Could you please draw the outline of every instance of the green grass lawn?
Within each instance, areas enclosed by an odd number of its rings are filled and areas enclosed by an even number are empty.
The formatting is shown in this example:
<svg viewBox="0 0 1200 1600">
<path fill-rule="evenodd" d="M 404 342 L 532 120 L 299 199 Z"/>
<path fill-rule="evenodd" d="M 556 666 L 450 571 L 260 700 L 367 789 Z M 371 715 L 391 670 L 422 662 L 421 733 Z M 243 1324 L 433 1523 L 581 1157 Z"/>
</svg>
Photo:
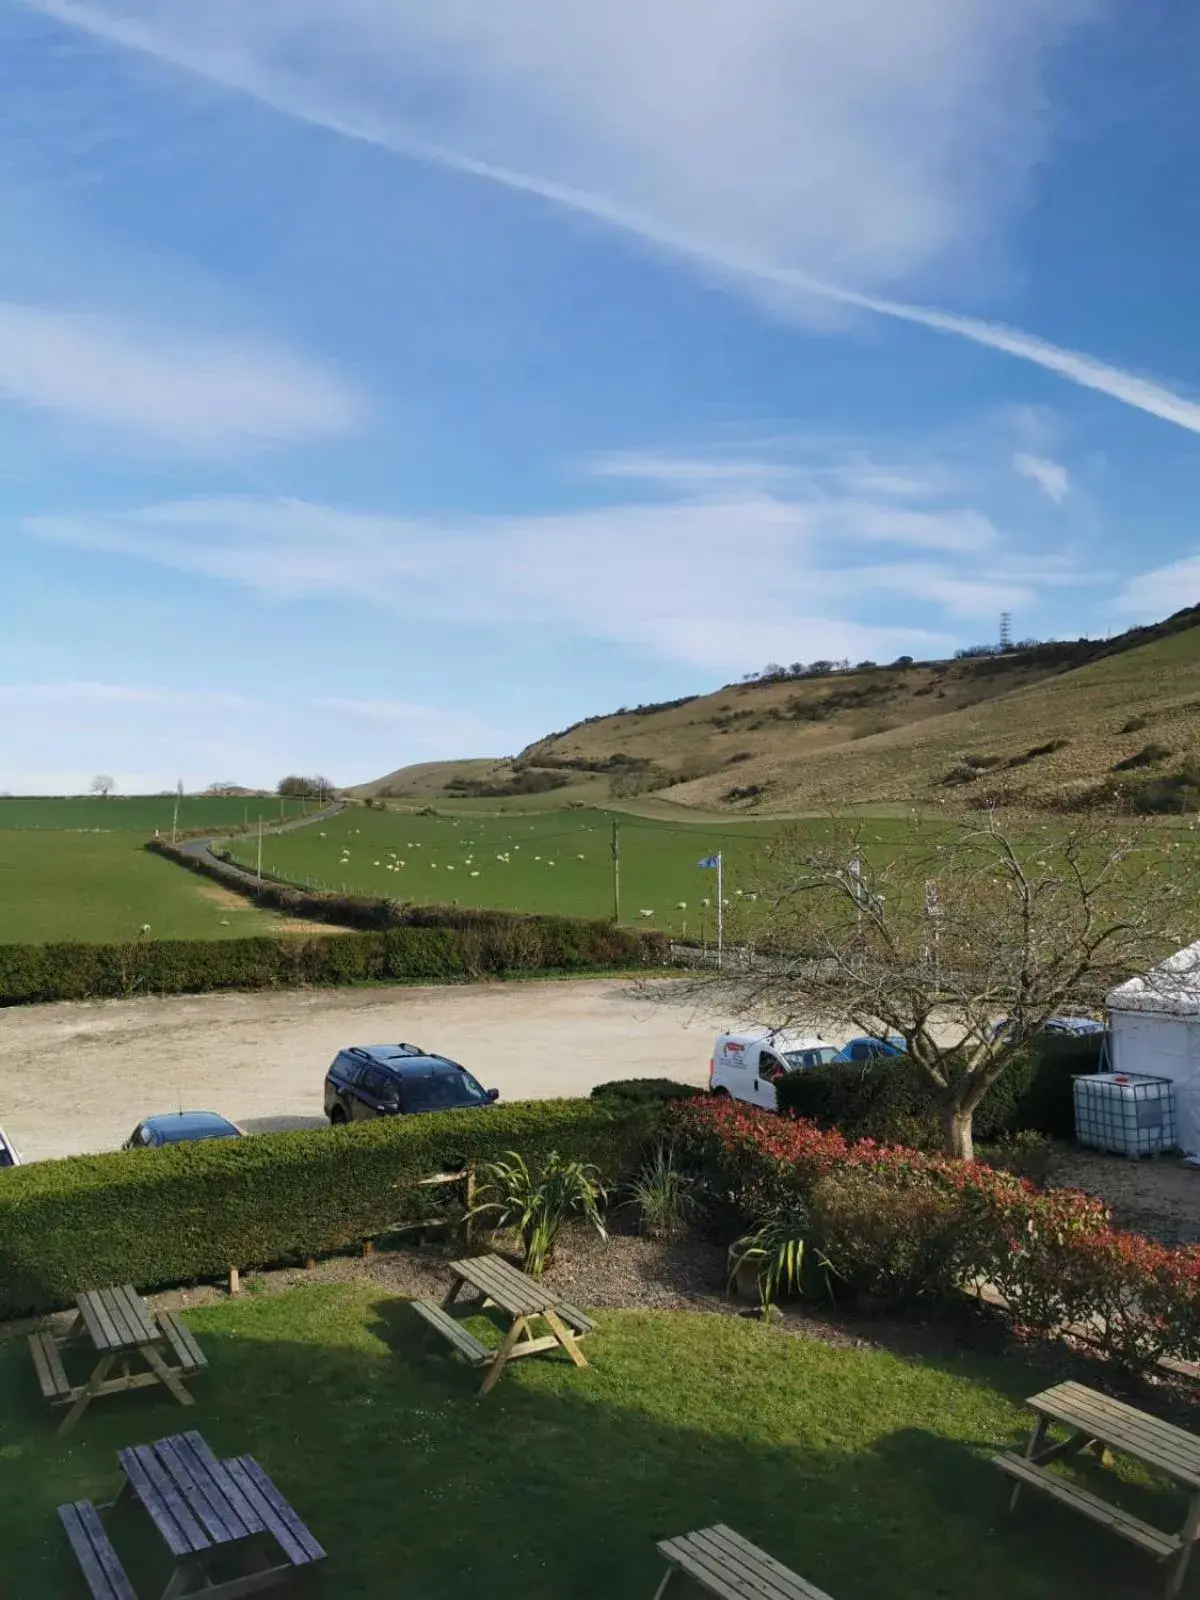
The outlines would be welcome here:
<svg viewBox="0 0 1200 1600">
<path fill-rule="evenodd" d="M 153 938 L 222 938 L 279 932 L 282 920 L 142 847 L 143 835 L 133 832 L 54 832 L 17 828 L 0 832 L 0 943 L 56 941 L 113 942 L 137 939 L 142 924 L 150 924 Z"/>
<path fill-rule="evenodd" d="M 296 882 L 421 903 L 449 904 L 603 918 L 613 911 L 612 813 L 596 810 L 571 810 L 506 816 L 423 816 L 352 808 L 322 824 L 263 841 L 264 868 Z M 699 869 L 696 862 L 718 850 L 724 854 L 726 897 L 736 899 L 740 883 L 750 883 L 761 847 L 777 830 L 777 824 L 722 819 L 719 823 L 686 824 L 618 814 L 622 920 L 691 934 L 712 933 L 716 890 L 715 871 Z M 870 837 L 899 838 L 907 823 L 881 821 L 866 825 Z M 235 858 L 249 865 L 255 860 L 255 842 L 234 841 Z M 802 824 L 816 838 L 835 825 L 825 820 Z M 653 918 L 640 919 L 641 909 L 652 910 Z"/>
<path fill-rule="evenodd" d="M 423 1331 L 406 1304 L 361 1281 L 211 1305 L 187 1314 L 212 1363 L 193 1386 L 201 1404 L 189 1413 L 145 1391 L 97 1403 L 74 1434 L 60 1440 L 39 1395 L 23 1340 L 0 1343 L 0 1546 L 5 1574 L 19 1574 L 21 1600 L 62 1600 L 82 1591 L 54 1510 L 65 1499 L 108 1499 L 117 1488 L 116 1449 L 197 1426 L 220 1455 L 253 1452 L 330 1552 L 322 1593 L 379 1600 L 565 1600 L 651 1600 L 660 1572 L 654 1541 L 723 1519 L 839 1600 L 1129 1600 L 1162 1592 L 1153 1563 L 1069 1513 L 1040 1502 L 1006 1515 L 1008 1485 L 988 1463 L 991 1452 L 1024 1439 L 1028 1422 L 1020 1400 L 1044 1385 L 1046 1376 L 1015 1358 L 920 1361 L 801 1340 L 751 1321 L 693 1313 L 606 1313 L 588 1346 L 592 1367 L 577 1373 L 561 1358 L 535 1358 L 511 1367 L 486 1401 L 477 1397 L 478 1376 Z M 132 1516 L 113 1533 L 140 1594 L 159 1593 L 165 1579 L 155 1534 Z M 1130 1485 L 1132 1509 L 1172 1521 L 1180 1508 L 1159 1492 Z"/>
</svg>

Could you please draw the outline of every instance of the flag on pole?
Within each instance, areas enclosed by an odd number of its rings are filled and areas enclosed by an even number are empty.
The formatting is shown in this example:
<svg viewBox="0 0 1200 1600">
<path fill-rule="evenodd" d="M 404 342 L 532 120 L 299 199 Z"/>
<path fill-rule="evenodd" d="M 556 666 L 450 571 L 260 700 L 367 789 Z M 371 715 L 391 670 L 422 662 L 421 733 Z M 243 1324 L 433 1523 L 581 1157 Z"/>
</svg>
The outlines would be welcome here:
<svg viewBox="0 0 1200 1600">
<path fill-rule="evenodd" d="M 711 855 L 698 861 L 697 866 L 703 869 L 714 869 L 718 867 L 720 858 L 716 855 Z"/>
</svg>

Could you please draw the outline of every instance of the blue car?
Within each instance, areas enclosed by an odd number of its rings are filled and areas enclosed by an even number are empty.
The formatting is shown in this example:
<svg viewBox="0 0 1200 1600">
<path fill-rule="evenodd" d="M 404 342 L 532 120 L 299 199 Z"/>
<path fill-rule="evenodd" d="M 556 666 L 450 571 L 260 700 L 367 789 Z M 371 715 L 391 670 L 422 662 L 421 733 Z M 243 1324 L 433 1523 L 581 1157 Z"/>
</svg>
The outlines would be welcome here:
<svg viewBox="0 0 1200 1600">
<path fill-rule="evenodd" d="M 122 1148 L 126 1150 L 152 1148 L 209 1139 L 242 1137 L 243 1129 L 216 1113 L 204 1111 L 180 1112 L 153 1116 L 140 1122 Z"/>
<path fill-rule="evenodd" d="M 1092 1018 L 1069 1016 L 1056 1016 L 1047 1019 L 1040 1031 L 1049 1035 L 1078 1037 L 1103 1033 L 1105 1029 L 1105 1024 Z M 992 1026 L 992 1039 L 998 1038 L 1010 1029 L 1010 1018 L 1002 1017 Z"/>
<path fill-rule="evenodd" d="M 841 1049 L 833 1059 L 837 1062 L 844 1063 L 851 1062 L 860 1063 L 882 1058 L 906 1054 L 905 1040 L 897 1034 L 884 1038 L 869 1036 L 861 1036 L 850 1040 Z"/>
</svg>

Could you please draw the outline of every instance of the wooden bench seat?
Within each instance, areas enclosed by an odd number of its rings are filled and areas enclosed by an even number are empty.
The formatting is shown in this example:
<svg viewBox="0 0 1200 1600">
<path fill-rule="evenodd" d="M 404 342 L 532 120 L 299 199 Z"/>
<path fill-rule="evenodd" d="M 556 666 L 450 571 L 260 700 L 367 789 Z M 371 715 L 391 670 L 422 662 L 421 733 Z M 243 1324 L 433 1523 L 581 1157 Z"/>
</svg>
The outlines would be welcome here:
<svg viewBox="0 0 1200 1600">
<path fill-rule="evenodd" d="M 208 1361 L 191 1331 L 175 1313 L 158 1312 L 157 1319 L 159 1328 L 167 1340 L 184 1375 L 193 1376 L 208 1366 Z"/>
<path fill-rule="evenodd" d="M 673 1589 L 675 1579 L 681 1577 L 723 1600 L 830 1600 L 829 1596 L 723 1524 L 658 1543 L 657 1549 L 670 1566 L 654 1600 L 659 1600 Z"/>
<path fill-rule="evenodd" d="M 555 1308 L 562 1320 L 566 1322 L 578 1339 L 595 1332 L 596 1325 L 594 1321 L 573 1305 L 565 1303 L 559 1303 Z"/>
<path fill-rule="evenodd" d="M 413 1308 L 431 1327 L 449 1341 L 474 1365 L 482 1365 L 490 1362 L 494 1359 L 496 1352 L 487 1348 L 438 1303 L 431 1300 L 417 1300 L 412 1302 Z"/>
<path fill-rule="evenodd" d="M 28 1335 L 28 1343 L 44 1398 L 53 1403 L 65 1403 L 71 1399 L 73 1391 L 65 1371 L 60 1352 L 52 1334 L 45 1330 Z"/>
<path fill-rule="evenodd" d="M 95 1600 L 137 1600 L 137 1596 L 107 1535 L 94 1505 L 87 1500 L 59 1506 L 58 1512 L 84 1578 Z"/>
<path fill-rule="evenodd" d="M 994 1464 L 1007 1475 L 1024 1484 L 1045 1492 L 1053 1498 L 1163 1559 L 1176 1555 L 1181 1548 L 1181 1540 L 1176 1536 L 1169 1535 L 1074 1483 L 1014 1453 L 1007 1452 L 993 1457 Z"/>
</svg>

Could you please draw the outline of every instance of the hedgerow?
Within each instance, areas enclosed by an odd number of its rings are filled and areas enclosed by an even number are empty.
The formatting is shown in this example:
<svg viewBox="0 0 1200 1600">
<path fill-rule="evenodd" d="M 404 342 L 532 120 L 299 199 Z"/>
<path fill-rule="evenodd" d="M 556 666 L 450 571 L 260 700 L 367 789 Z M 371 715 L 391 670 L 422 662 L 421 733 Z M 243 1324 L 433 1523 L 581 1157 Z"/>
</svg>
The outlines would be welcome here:
<svg viewBox="0 0 1200 1600">
<path fill-rule="evenodd" d="M 39 945 L 0 945 L 0 1005 L 69 1000 L 191 993 L 228 989 L 256 990 L 310 985 L 329 986 L 374 981 L 460 981 L 520 972 L 627 968 L 666 961 L 666 948 L 659 936 L 600 923 L 533 917 L 502 923 L 455 927 L 402 925 L 380 932 L 304 937 L 171 941 L 142 940 L 118 945 L 63 943 Z"/>
<path fill-rule="evenodd" d="M 425 1211 L 418 1179 L 518 1151 L 534 1165 L 552 1152 L 597 1164 L 606 1180 L 617 1187 L 637 1171 L 643 1150 L 661 1121 L 661 1110 L 608 1101 L 568 1100 L 512 1103 L 491 1108 L 381 1119 L 341 1127 L 36 1163 L 4 1172 L 0 1188 L 0 1315 L 22 1314 L 67 1304 L 80 1289 L 131 1282 L 143 1289 L 220 1275 L 230 1268 L 281 1263 L 343 1249 Z"/>
<path fill-rule="evenodd" d="M 935 1088 L 925 1073 L 907 1056 L 892 1056 L 865 1063 L 840 1063 L 788 1073 L 776 1087 L 779 1109 L 812 1120 L 822 1128 L 838 1128 L 851 1139 L 866 1138 L 936 1151 L 942 1139 Z M 1031 1130 L 1052 1137 L 1072 1137 L 1074 1130 L 1073 1077 L 1098 1071 L 1104 1035 L 1095 1034 L 1076 1037 L 1047 1035 L 1020 1048 L 974 1114 L 974 1134 L 979 1142 L 1000 1140 Z"/>
<path fill-rule="evenodd" d="M 728 1100 L 674 1105 L 669 1113 L 680 1159 L 748 1226 L 782 1218 L 802 1218 L 811 1246 L 829 1261 L 831 1281 L 902 1304 L 989 1284 L 1001 1292 L 1016 1326 L 1046 1338 L 1085 1328 L 1109 1355 L 1131 1371 L 1148 1368 L 1163 1356 L 1200 1360 L 1200 1246 L 1172 1247 L 1109 1228 L 1107 1211 L 1097 1199 L 1069 1190 L 1043 1189 L 1006 1172 L 824 1131 L 806 1120 L 767 1115 Z"/>
</svg>

